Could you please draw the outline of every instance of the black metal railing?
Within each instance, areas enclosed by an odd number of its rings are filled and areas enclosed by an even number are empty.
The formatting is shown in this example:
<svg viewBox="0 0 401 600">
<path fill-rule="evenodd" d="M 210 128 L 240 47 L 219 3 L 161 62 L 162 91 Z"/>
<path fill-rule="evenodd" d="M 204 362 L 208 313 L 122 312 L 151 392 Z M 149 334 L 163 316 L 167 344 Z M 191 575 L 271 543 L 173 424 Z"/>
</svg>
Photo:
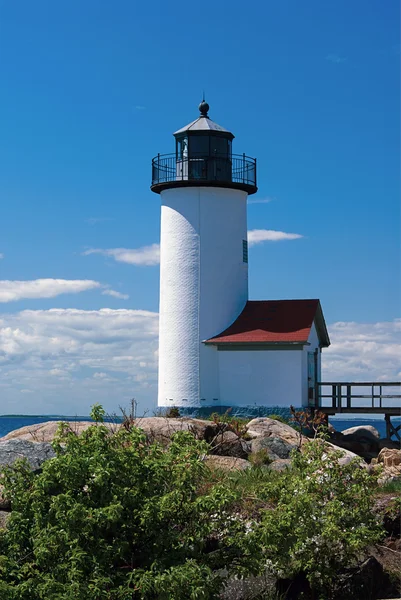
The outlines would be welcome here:
<svg viewBox="0 0 401 600">
<path fill-rule="evenodd" d="M 256 159 L 244 155 L 232 155 L 231 157 L 215 155 L 206 157 L 196 156 L 177 158 L 175 154 L 159 155 L 152 159 L 152 186 L 178 181 L 200 182 L 205 181 L 227 183 L 233 183 L 256 187 Z"/>
</svg>

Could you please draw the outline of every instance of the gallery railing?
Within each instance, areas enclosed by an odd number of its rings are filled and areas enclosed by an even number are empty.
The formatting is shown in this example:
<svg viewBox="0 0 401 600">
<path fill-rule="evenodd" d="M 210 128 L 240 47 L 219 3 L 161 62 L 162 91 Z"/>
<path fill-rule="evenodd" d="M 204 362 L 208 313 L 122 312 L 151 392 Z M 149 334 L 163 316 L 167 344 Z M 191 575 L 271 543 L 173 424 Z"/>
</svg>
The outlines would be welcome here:
<svg viewBox="0 0 401 600">
<path fill-rule="evenodd" d="M 152 159 L 152 186 L 165 183 L 177 181 L 189 181 L 191 182 L 212 181 L 241 184 L 256 187 L 256 159 L 245 155 L 219 156 L 197 157 L 197 156 L 177 158 L 175 154 L 159 155 Z"/>
</svg>

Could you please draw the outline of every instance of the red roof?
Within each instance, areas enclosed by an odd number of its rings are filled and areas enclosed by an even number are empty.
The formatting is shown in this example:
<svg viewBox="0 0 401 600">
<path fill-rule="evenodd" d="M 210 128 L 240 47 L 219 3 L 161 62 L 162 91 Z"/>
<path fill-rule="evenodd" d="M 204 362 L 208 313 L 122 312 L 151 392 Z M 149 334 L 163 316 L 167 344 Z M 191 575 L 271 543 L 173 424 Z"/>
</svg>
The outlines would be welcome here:
<svg viewBox="0 0 401 600">
<path fill-rule="evenodd" d="M 239 317 L 223 332 L 209 339 L 204 343 L 215 344 L 257 344 L 294 343 L 299 344 L 307 342 L 313 322 L 315 323 L 321 346 L 328 347 L 330 343 L 320 303 L 316 298 L 308 300 L 294 300 L 248 301 Z"/>
</svg>

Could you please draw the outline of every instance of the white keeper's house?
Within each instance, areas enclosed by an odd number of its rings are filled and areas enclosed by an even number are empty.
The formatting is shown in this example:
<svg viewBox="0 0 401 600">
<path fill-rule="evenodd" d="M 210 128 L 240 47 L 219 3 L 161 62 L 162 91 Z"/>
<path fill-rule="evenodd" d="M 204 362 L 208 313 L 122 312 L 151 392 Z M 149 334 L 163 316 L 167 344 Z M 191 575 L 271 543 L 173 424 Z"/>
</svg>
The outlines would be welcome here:
<svg viewBox="0 0 401 600">
<path fill-rule="evenodd" d="M 160 314 L 158 406 L 197 409 L 201 407 L 264 407 L 314 404 L 314 386 L 316 380 L 320 380 L 321 350 L 330 344 L 320 302 L 314 299 L 252 301 L 248 297 L 247 198 L 257 191 L 256 172 L 256 159 L 232 153 L 233 134 L 211 120 L 208 115 L 209 105 L 204 101 L 199 105 L 200 114 L 197 119 L 175 133 L 175 153 L 156 156 L 152 162 L 152 190 L 161 196 L 160 291 Z"/>
</svg>

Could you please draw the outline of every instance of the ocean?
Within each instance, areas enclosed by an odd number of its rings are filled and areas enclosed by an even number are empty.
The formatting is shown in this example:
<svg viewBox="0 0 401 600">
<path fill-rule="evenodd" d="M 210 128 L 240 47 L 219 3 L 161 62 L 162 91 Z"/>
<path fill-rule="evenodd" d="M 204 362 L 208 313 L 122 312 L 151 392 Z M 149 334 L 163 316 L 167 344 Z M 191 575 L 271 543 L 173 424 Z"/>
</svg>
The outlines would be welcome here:
<svg viewBox="0 0 401 600">
<path fill-rule="evenodd" d="M 90 417 L 86 416 L 77 416 L 73 417 L 69 416 L 22 416 L 0 416 L 0 437 L 4 436 L 11 431 L 25 426 L 32 425 L 49 421 L 58 421 L 62 420 L 71 422 L 78 421 L 91 421 Z M 335 417 L 330 418 L 330 422 L 338 432 L 351 427 L 365 425 L 373 425 L 378 431 L 382 438 L 386 437 L 386 429 L 384 415 L 383 418 L 377 418 L 373 419 L 365 418 L 351 417 L 347 419 Z M 393 422 L 399 424 L 401 421 L 401 417 L 391 419 Z"/>
</svg>

